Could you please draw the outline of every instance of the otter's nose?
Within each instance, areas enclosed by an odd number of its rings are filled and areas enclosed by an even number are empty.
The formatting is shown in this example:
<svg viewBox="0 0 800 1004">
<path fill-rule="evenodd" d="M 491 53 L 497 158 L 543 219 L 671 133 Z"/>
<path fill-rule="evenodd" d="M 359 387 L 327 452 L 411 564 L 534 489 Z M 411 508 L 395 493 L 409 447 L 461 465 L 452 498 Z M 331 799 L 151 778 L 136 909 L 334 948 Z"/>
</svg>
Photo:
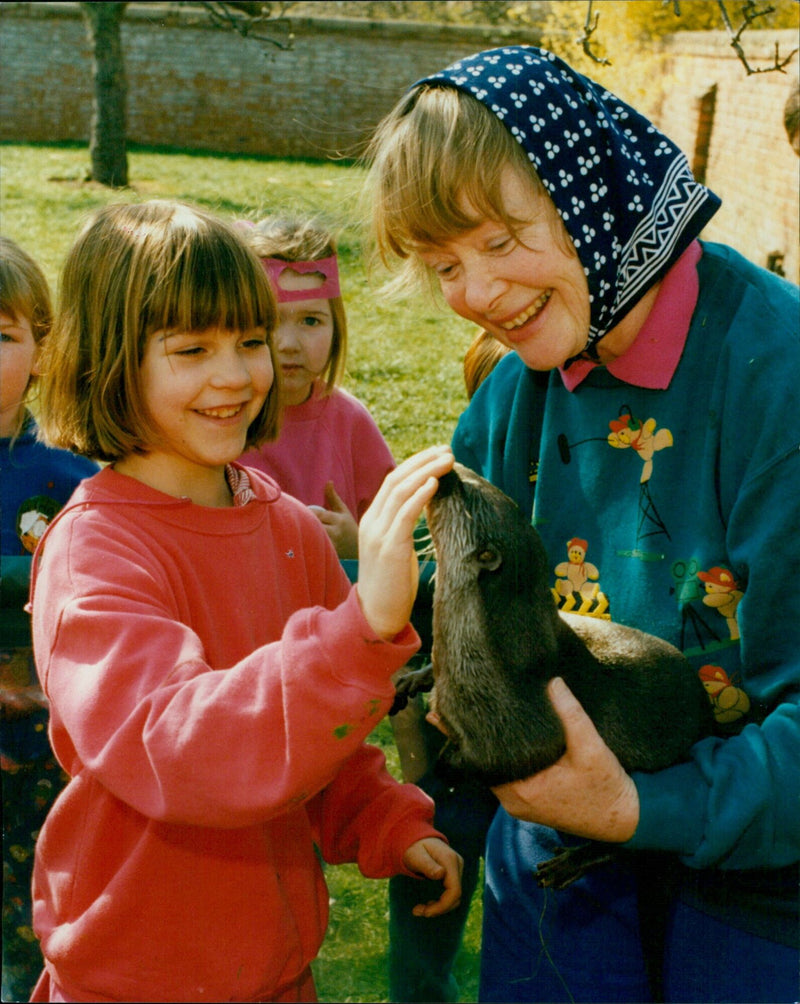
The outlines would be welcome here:
<svg viewBox="0 0 800 1004">
<path fill-rule="evenodd" d="M 439 478 L 438 489 L 436 495 L 440 497 L 444 497 L 456 494 L 460 494 L 463 490 L 461 480 L 455 470 L 450 470 Z"/>
</svg>

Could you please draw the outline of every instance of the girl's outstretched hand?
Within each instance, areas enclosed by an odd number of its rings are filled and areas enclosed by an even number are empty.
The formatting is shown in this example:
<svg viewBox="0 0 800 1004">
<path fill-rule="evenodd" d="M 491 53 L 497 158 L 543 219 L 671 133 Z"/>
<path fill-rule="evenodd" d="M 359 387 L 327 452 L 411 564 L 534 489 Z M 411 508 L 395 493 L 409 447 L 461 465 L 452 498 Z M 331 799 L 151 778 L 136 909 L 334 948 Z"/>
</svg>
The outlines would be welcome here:
<svg viewBox="0 0 800 1004">
<path fill-rule="evenodd" d="M 375 633 L 388 640 L 396 636 L 408 623 L 418 587 L 419 569 L 413 541 L 413 532 L 425 505 L 436 492 L 439 478 L 452 468 L 454 459 L 449 446 L 436 446 L 413 455 L 388 474 L 369 508 L 359 523 L 359 574 L 357 590 L 364 615 Z"/>
<path fill-rule="evenodd" d="M 461 877 L 463 866 L 463 858 L 447 844 L 439 838 L 426 838 L 413 843 L 404 854 L 404 863 L 408 869 L 428 879 L 441 880 L 444 886 L 443 892 L 438 900 L 416 905 L 413 909 L 414 916 L 435 917 L 450 911 L 459 905 L 461 898 Z"/>
</svg>

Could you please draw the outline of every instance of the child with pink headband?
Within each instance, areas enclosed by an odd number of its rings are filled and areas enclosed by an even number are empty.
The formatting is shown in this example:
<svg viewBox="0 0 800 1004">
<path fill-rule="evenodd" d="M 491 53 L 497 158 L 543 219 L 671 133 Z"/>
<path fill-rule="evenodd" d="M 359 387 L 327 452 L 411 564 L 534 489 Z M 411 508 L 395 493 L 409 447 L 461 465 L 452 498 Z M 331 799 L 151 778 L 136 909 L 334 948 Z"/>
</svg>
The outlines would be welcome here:
<svg viewBox="0 0 800 1004">
<path fill-rule="evenodd" d="M 357 558 L 357 525 L 388 472 L 396 466 L 390 450 L 368 409 L 340 386 L 346 359 L 346 317 L 340 290 L 335 239 L 318 221 L 271 216 L 246 229 L 246 236 L 263 263 L 278 301 L 279 321 L 275 336 L 280 372 L 283 409 L 280 437 L 244 454 L 243 464 L 262 470 L 275 478 L 285 491 L 311 506 L 324 526 L 341 559 Z"/>
</svg>

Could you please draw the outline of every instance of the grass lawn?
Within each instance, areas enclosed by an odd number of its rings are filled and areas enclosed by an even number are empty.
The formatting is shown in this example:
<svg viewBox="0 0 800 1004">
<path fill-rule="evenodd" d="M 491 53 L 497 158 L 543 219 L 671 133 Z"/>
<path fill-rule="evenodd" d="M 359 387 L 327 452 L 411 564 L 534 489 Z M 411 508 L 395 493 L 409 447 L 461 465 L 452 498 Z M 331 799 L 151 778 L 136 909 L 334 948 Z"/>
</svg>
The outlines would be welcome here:
<svg viewBox="0 0 800 1004">
<path fill-rule="evenodd" d="M 362 177 L 359 169 L 347 165 L 132 150 L 129 155 L 131 187 L 113 191 L 84 180 L 89 159 L 85 146 L 0 144 L 0 222 L 3 234 L 15 240 L 41 264 L 56 293 L 60 264 L 80 225 L 95 208 L 112 201 L 139 201 L 151 198 L 174 198 L 203 206 L 229 219 L 257 217 L 282 210 L 323 214 L 339 233 L 341 283 L 348 313 L 349 355 L 345 385 L 369 407 L 398 461 L 432 443 L 449 442 L 457 417 L 466 405 L 461 359 L 475 329 L 422 297 L 399 304 L 382 303 L 364 272 L 356 201 Z M 364 880 L 353 865 L 326 869 L 331 898 L 331 921 L 328 935 L 315 968 L 321 1001 L 379 1002 L 388 1000 L 386 969 L 388 910 L 386 882 Z M 474 903 L 456 973 L 463 1001 L 476 1001 L 480 919 L 480 902 Z M 385 748 L 391 771 L 400 775 L 388 720 L 382 721 L 372 739 Z"/>
</svg>

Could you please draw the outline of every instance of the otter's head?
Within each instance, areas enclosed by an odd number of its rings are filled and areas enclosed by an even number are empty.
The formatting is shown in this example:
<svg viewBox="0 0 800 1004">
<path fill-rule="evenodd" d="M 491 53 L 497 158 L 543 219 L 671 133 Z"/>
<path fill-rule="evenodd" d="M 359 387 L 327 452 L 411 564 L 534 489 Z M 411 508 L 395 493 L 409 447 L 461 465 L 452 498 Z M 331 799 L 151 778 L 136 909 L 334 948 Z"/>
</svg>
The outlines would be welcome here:
<svg viewBox="0 0 800 1004">
<path fill-rule="evenodd" d="M 440 479 L 439 490 L 427 506 L 427 517 L 436 555 L 437 566 L 434 596 L 434 667 L 441 673 L 456 672 L 478 658 L 502 665 L 506 673 L 529 673 L 532 661 L 555 645 L 556 610 L 549 590 L 547 556 L 538 533 L 512 499 L 471 470 L 457 463 L 451 472 Z"/>
<path fill-rule="evenodd" d="M 563 745 L 560 727 L 544 697 L 546 681 L 552 676 L 557 650 L 558 614 L 548 586 L 548 564 L 543 544 L 530 522 L 511 499 L 469 469 L 457 464 L 451 473 L 440 479 L 438 492 L 427 505 L 427 517 L 437 559 L 433 605 L 433 672 L 435 684 L 432 707 L 439 725 L 449 738 L 445 756 L 490 784 L 528 775 L 541 767 L 541 734 L 554 734 L 554 749 L 545 753 L 551 762 Z"/>
</svg>

